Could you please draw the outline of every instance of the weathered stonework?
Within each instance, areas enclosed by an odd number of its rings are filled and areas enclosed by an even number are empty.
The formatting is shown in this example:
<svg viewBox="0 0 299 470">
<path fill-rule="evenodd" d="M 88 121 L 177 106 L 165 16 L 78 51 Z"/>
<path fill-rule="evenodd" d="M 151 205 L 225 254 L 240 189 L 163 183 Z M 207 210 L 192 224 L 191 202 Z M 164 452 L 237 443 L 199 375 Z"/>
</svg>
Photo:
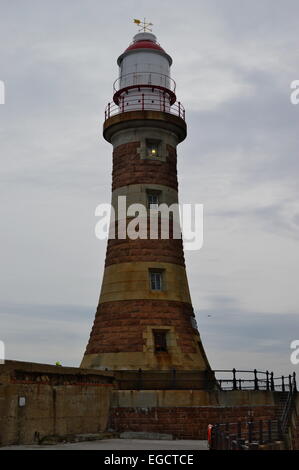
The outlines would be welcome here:
<svg viewBox="0 0 299 470">
<path fill-rule="evenodd" d="M 114 370 L 131 369 L 154 369 L 161 370 L 176 367 L 180 369 L 198 369 L 205 370 L 208 366 L 206 359 L 202 358 L 200 337 L 197 329 L 192 326 L 191 320 L 194 316 L 192 305 L 186 302 L 151 300 L 134 300 L 104 302 L 99 305 L 87 348 L 81 367 L 95 367 L 101 369 L 107 367 Z M 169 331 L 168 353 L 155 353 L 153 345 L 152 330 L 163 328 Z"/>
<path fill-rule="evenodd" d="M 101 304 L 106 302 L 136 299 L 144 300 L 177 301 L 183 302 L 191 304 L 191 302 L 185 267 L 172 263 L 166 263 L 154 261 L 151 262 L 133 261 L 131 262 L 124 262 L 117 264 L 113 264 L 105 268 L 99 303 Z M 167 276 L 163 290 L 159 291 L 152 291 L 149 287 L 149 269 L 159 269 L 165 272 Z M 159 306 L 160 313 L 165 309 L 165 305 L 163 301 Z"/>
<path fill-rule="evenodd" d="M 130 374 L 128 371 L 118 372 L 109 372 L 13 361 L 6 361 L 5 365 L 0 365 L 0 447 L 15 444 L 38 444 L 48 436 L 65 437 L 109 431 L 121 432 L 125 431 L 167 433 L 178 439 L 206 439 L 208 424 L 223 422 L 236 423 L 241 420 L 245 432 L 247 420 L 276 419 L 281 409 L 279 405 L 281 392 L 263 391 L 232 391 L 193 389 L 135 390 L 123 388 Z M 292 414 L 292 421 L 286 443 L 288 449 L 298 449 L 298 396 Z M 19 397 L 25 399 L 24 406 L 20 406 Z M 148 372 L 154 377 L 158 373 Z M 187 370 L 186 375 L 193 375 Z"/>
<path fill-rule="evenodd" d="M 114 190 L 120 187 L 135 184 L 156 184 L 168 186 L 177 190 L 178 186 L 177 175 L 177 158 L 175 148 L 168 145 L 167 150 L 168 154 L 165 161 L 157 159 L 149 159 L 141 158 L 138 150 L 140 146 L 140 142 L 133 142 L 120 145 L 114 149 L 113 154 L 112 190 Z"/>
<path fill-rule="evenodd" d="M 6 361 L 5 365 L 0 365 L 0 445 L 25 444 L 37 444 L 46 436 L 59 436 L 102 432 L 107 429 L 109 414 L 111 391 L 115 379 L 109 373 L 93 371 L 83 371 L 82 369 L 12 361 Z M 19 401 L 20 396 L 24 399 L 24 406 L 20 406 Z"/>
<path fill-rule="evenodd" d="M 215 424 L 221 422 L 230 422 L 234 423 L 239 420 L 246 420 L 252 412 L 255 419 L 275 419 L 276 414 L 276 410 L 275 406 L 268 406 L 242 407 L 234 406 L 225 408 L 208 406 L 204 407 L 199 406 L 195 407 L 182 407 L 172 406 L 168 408 L 151 408 L 147 409 L 143 408 L 113 408 L 110 417 L 110 427 L 116 429 L 120 432 L 124 432 L 129 430 L 133 432 L 148 432 L 172 434 L 175 439 L 199 439 L 203 440 L 207 439 L 207 428 L 208 424 Z"/>
<path fill-rule="evenodd" d="M 183 250 L 183 245 L 181 240 L 160 240 L 158 241 L 146 239 L 128 240 L 130 239 L 122 240 L 116 240 L 108 240 L 106 260 L 105 265 L 109 266 L 113 264 L 135 262 L 153 262 L 170 263 L 178 265 L 185 266 L 185 262 Z"/>
<path fill-rule="evenodd" d="M 121 224 L 127 229 L 135 215 L 122 215 L 116 210 L 116 220 L 115 232 L 108 241 L 104 273 L 98 307 L 94 323 L 81 367 L 115 370 L 170 370 L 174 369 L 206 371 L 210 369 L 199 335 L 192 307 L 185 267 L 184 250 L 179 228 L 179 223 L 175 222 L 176 232 L 172 231 L 172 218 L 168 238 L 160 231 L 166 216 L 162 216 L 157 223 L 158 233 L 155 239 L 150 232 L 149 213 L 142 216 L 142 223 L 145 230 L 142 236 L 134 239 L 119 234 L 118 229 Z M 169 208 L 178 202 L 177 158 L 176 145 L 186 137 L 186 125 L 183 119 L 165 112 L 151 111 L 134 111 L 107 118 L 104 124 L 104 136 L 113 146 L 112 197 L 112 205 L 117 210 L 119 195 L 127 198 L 125 208 L 133 204 L 142 204 L 149 211 L 148 202 L 148 194 L 156 194 L 159 198 L 159 204 L 165 204 Z M 163 287 L 152 290 L 149 276 L 152 271 L 161 273 Z M 165 338 L 166 350 L 158 351 L 154 343 L 156 331 Z M 157 142 L 157 158 L 148 153 L 147 146 L 150 141 Z"/>
</svg>

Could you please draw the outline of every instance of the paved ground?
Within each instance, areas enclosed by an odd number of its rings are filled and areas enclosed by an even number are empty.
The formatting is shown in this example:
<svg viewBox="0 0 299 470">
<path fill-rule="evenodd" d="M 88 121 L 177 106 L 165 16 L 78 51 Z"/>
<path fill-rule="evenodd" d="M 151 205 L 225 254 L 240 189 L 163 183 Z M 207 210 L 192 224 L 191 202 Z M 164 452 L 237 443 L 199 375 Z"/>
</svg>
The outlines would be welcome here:
<svg viewBox="0 0 299 470">
<path fill-rule="evenodd" d="M 207 441 L 191 440 L 155 440 L 123 439 L 105 439 L 107 440 L 90 441 L 75 443 L 71 443 L 42 446 L 43 445 L 28 445 L 1 447 L 0 450 L 50 450 L 54 449 L 65 450 L 171 450 L 175 451 L 186 450 L 207 450 Z"/>
</svg>

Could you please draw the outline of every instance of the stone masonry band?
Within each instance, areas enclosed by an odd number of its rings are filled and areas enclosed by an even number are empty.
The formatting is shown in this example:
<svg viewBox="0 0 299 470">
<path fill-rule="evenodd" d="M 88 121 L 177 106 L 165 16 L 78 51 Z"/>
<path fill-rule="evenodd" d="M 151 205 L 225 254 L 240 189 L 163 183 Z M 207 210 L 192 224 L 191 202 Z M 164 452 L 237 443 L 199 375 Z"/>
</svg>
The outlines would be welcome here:
<svg viewBox="0 0 299 470">
<path fill-rule="evenodd" d="M 100 352 L 120 352 L 143 351 L 145 344 L 143 333 L 147 325 L 163 326 L 174 327 L 179 338 L 179 344 L 183 352 L 196 352 L 196 345 L 193 340 L 193 335 L 199 333 L 192 326 L 190 319 L 194 315 L 192 306 L 187 303 L 174 301 L 146 300 L 125 300 L 123 301 L 99 303 L 89 342 L 86 351 L 89 354 Z"/>
<path fill-rule="evenodd" d="M 167 186 L 177 190 L 178 186 L 177 177 L 177 162 L 176 149 L 169 145 L 166 146 L 167 152 L 165 159 L 151 159 L 141 158 L 139 151 L 141 143 L 139 141 L 119 145 L 114 149 L 113 156 L 112 187 L 113 190 L 123 186 L 137 184 L 157 184 Z"/>
<path fill-rule="evenodd" d="M 185 268 L 182 266 L 170 263 L 156 262 L 130 262 L 110 265 L 105 268 L 99 303 L 123 300 L 138 299 L 148 299 L 177 301 L 191 303 L 187 278 Z M 152 291 L 150 287 L 150 279 L 149 275 L 151 270 L 158 270 L 162 273 L 163 281 L 163 289 L 160 291 Z"/>
<path fill-rule="evenodd" d="M 84 367 L 90 367 L 120 369 L 135 369 L 139 367 L 146 369 L 169 369 L 170 365 L 183 369 L 205 369 L 207 365 L 202 354 L 202 347 L 198 331 L 193 324 L 194 312 L 191 304 L 183 302 L 142 299 L 135 300 L 112 301 L 99 304 L 83 362 Z M 168 353 L 155 354 L 152 334 L 155 329 L 168 331 Z"/>
</svg>

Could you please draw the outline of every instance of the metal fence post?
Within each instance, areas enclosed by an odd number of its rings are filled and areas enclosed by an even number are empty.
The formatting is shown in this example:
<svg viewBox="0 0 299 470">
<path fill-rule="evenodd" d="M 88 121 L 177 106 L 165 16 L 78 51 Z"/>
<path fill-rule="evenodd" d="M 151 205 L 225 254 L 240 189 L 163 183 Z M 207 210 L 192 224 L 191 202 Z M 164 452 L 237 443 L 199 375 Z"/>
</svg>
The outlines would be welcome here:
<svg viewBox="0 0 299 470">
<path fill-rule="evenodd" d="M 259 388 L 258 384 L 257 371 L 258 370 L 254 369 L 254 390 L 258 390 Z"/>
<path fill-rule="evenodd" d="M 232 371 L 233 375 L 233 390 L 237 390 L 237 385 L 236 374 L 236 370 L 234 367 Z"/>
<path fill-rule="evenodd" d="M 270 378 L 271 384 L 271 391 L 274 391 L 275 390 L 274 379 L 274 375 L 272 371 L 271 373 L 271 380 Z"/>
<path fill-rule="evenodd" d="M 270 390 L 269 377 L 269 372 L 267 369 L 266 374 L 266 390 L 268 391 Z"/>
</svg>

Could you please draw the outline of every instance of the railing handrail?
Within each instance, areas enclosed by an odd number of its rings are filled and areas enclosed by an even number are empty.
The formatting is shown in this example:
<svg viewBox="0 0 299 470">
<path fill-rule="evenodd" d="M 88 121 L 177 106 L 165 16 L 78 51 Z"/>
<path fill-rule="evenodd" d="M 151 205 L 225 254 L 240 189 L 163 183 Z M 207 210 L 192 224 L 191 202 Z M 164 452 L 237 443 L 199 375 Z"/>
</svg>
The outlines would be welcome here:
<svg viewBox="0 0 299 470">
<path fill-rule="evenodd" d="M 280 418 L 281 425 L 282 431 L 284 434 L 287 430 L 288 424 L 289 424 L 290 414 L 292 407 L 294 399 L 294 395 L 295 395 L 297 391 L 296 380 L 296 375 L 294 371 L 292 378 L 292 383 L 291 381 L 290 386 L 286 402 Z"/>
<path fill-rule="evenodd" d="M 264 371 L 260 371 L 256 369 L 252 370 L 238 370 L 234 368 L 230 370 L 220 370 L 220 369 L 212 371 L 216 374 L 222 373 L 226 374 L 230 373 L 233 377 L 223 377 L 215 376 L 216 380 L 220 386 L 224 389 L 228 389 L 231 387 L 229 385 L 222 387 L 222 384 L 232 384 L 231 388 L 234 390 L 247 389 L 250 387 L 241 385 L 244 384 L 252 383 L 254 390 L 264 389 L 273 391 L 277 390 L 281 390 L 283 392 L 287 392 L 292 386 L 292 379 L 294 382 L 296 387 L 295 373 L 293 373 L 293 380 L 291 375 L 274 376 L 274 372 Z M 239 377 L 238 374 L 253 374 L 252 378 Z M 261 375 L 266 376 L 261 378 Z"/>
<path fill-rule="evenodd" d="M 105 120 L 110 118 L 112 116 L 123 113 L 136 110 L 149 110 L 153 111 L 155 110 L 164 112 L 169 114 L 173 114 L 185 120 L 185 110 L 181 102 L 177 101 L 171 104 L 163 95 L 162 97 L 158 96 L 154 97 L 155 102 L 153 104 L 153 94 L 149 92 L 150 93 L 135 94 L 131 94 L 126 96 L 126 98 L 121 100 L 119 104 L 113 102 L 109 102 L 105 110 Z"/>
<path fill-rule="evenodd" d="M 250 419 L 252 420 L 240 421 L 233 423 L 219 423 L 212 425 L 210 444 L 210 449 L 218 450 L 229 449 L 236 449 L 249 448 L 253 444 L 257 445 L 274 442 L 277 439 L 282 439 L 283 437 L 279 419 L 260 419 L 256 420 Z"/>
<path fill-rule="evenodd" d="M 248 444 L 253 442 L 251 438 L 253 434 L 259 433 L 259 438 L 257 444 L 264 443 L 264 423 L 268 423 L 268 442 L 272 442 L 270 438 L 274 439 L 272 432 L 272 427 L 276 425 L 277 434 L 281 440 L 287 431 L 291 417 L 291 413 L 294 403 L 294 397 L 297 391 L 296 376 L 295 372 L 291 375 L 274 377 L 273 372 L 266 371 L 267 379 L 261 379 L 257 377 L 258 372 L 256 369 L 246 372 L 254 374 L 254 379 L 236 379 L 236 375 L 239 371 L 232 369 L 231 371 L 227 370 L 214 370 L 214 372 L 229 372 L 233 373 L 233 379 L 217 379 L 219 383 L 228 382 L 233 384 L 233 390 L 237 390 L 237 384 L 244 382 L 253 382 L 255 391 L 260 389 L 260 382 L 265 383 L 266 381 L 267 390 L 275 391 L 275 385 L 277 388 L 277 380 L 281 380 L 282 393 L 286 391 L 286 387 L 288 387 L 287 395 L 281 415 L 275 419 L 254 421 L 254 420 L 241 421 L 236 423 L 219 423 L 213 425 L 212 434 L 214 433 L 214 448 L 238 448 L 242 448 L 244 432 L 242 433 L 242 426 L 248 425 Z M 236 433 L 229 433 L 233 426 L 238 428 L 238 438 L 236 438 Z M 259 429 L 254 431 L 254 423 L 259 422 Z M 283 379 L 289 379 L 286 385 Z"/>
<path fill-rule="evenodd" d="M 235 369 L 223 370 L 225 369 L 217 370 L 215 368 L 214 372 L 230 372 L 230 373 L 234 371 L 237 373 L 254 373 L 255 370 L 241 370 Z M 256 370 L 257 373 L 263 374 L 267 374 L 267 371 L 262 371 Z"/>
</svg>

